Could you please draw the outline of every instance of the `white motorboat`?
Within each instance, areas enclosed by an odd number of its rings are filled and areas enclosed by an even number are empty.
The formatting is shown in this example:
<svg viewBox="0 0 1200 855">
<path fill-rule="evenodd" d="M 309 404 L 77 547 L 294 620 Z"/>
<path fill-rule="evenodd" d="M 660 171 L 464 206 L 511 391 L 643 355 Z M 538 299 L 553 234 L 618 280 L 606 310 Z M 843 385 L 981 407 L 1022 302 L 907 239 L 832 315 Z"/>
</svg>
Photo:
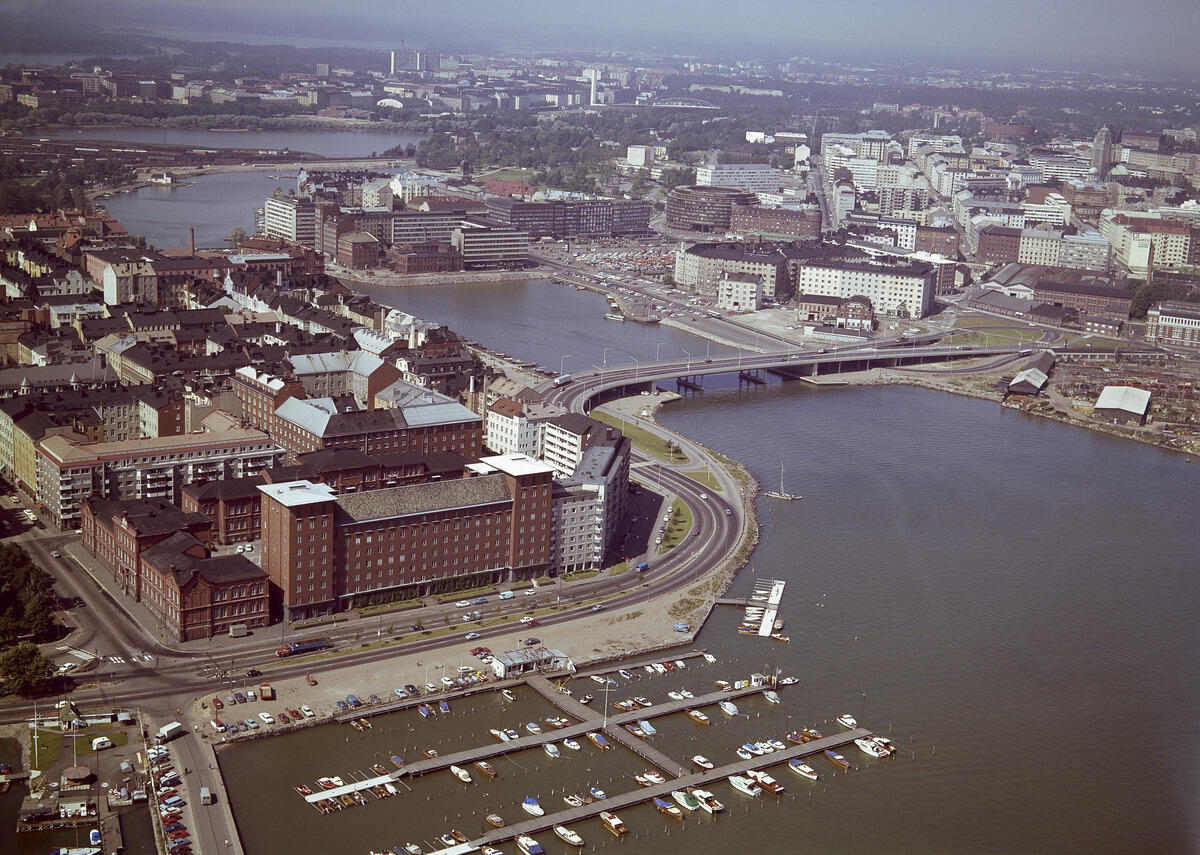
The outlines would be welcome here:
<svg viewBox="0 0 1200 855">
<path fill-rule="evenodd" d="M 619 669 L 618 673 L 621 677 L 628 680 L 634 680 L 634 675 L 628 671 L 624 669 Z"/>
<path fill-rule="evenodd" d="M 585 844 L 580 835 L 572 830 L 562 825 L 557 825 L 552 829 L 558 837 L 569 845 L 581 847 Z"/>
<path fill-rule="evenodd" d="M 779 704 L 781 700 L 778 694 L 771 690 L 765 690 L 762 694 L 767 701 L 774 704 Z"/>
<path fill-rule="evenodd" d="M 682 660 L 677 659 L 674 663 L 677 669 L 686 669 L 686 663 Z"/>
<path fill-rule="evenodd" d="M 718 705 L 722 712 L 726 713 L 727 715 L 734 716 L 739 714 L 737 706 L 729 701 L 720 701 Z"/>
<path fill-rule="evenodd" d="M 684 696 L 680 692 L 672 690 L 667 693 L 668 697 L 674 700 L 683 700 Z"/>
<path fill-rule="evenodd" d="M 544 850 L 533 837 L 526 835 L 519 835 L 516 839 L 516 843 L 520 851 L 526 855 L 544 855 Z"/>
<path fill-rule="evenodd" d="M 472 779 L 468 771 L 455 765 L 449 766 L 449 769 L 452 774 L 461 781 L 468 784 L 472 782 Z"/>
<path fill-rule="evenodd" d="M 694 811 L 700 808 L 700 803 L 694 794 L 681 790 L 676 790 L 671 792 L 672 799 L 681 807 L 689 812 Z"/>
<path fill-rule="evenodd" d="M 534 797 L 526 797 L 522 803 L 522 809 L 534 817 L 539 817 L 544 815 L 544 810 Z"/>
<path fill-rule="evenodd" d="M 714 763 L 702 755 L 698 754 L 692 757 L 692 763 L 702 769 L 708 770 L 714 768 Z"/>
<path fill-rule="evenodd" d="M 578 794 L 569 794 L 563 796 L 563 800 L 568 806 L 574 808 L 581 807 L 585 804 L 583 800 Z"/>
<path fill-rule="evenodd" d="M 754 755 L 749 751 L 743 747 L 739 747 L 736 751 L 737 756 L 741 759 L 746 760 L 752 759 Z"/>
<path fill-rule="evenodd" d="M 515 701 L 516 697 L 514 693 L 509 689 L 504 689 L 500 691 L 504 698 L 509 701 Z"/>
<path fill-rule="evenodd" d="M 703 656 L 707 663 L 712 664 L 716 662 L 716 657 L 713 655 L 708 653 L 704 653 Z"/>
<path fill-rule="evenodd" d="M 773 738 L 768 741 L 770 745 L 773 749 L 777 751 L 781 751 L 786 749 L 786 745 L 781 741 L 777 739 Z"/>
<path fill-rule="evenodd" d="M 557 745 L 548 741 L 543 747 L 546 754 L 553 759 L 557 759 L 561 756 L 561 752 Z"/>
<path fill-rule="evenodd" d="M 789 767 L 797 774 L 810 780 L 814 781 L 818 779 L 817 772 L 798 758 L 793 758 L 788 761 Z"/>
<path fill-rule="evenodd" d="M 836 722 L 840 725 L 848 729 L 854 729 L 858 727 L 858 724 L 855 718 L 849 713 L 845 713 L 836 717 Z"/>
<path fill-rule="evenodd" d="M 876 742 L 874 738 L 859 738 L 854 740 L 854 744 L 864 753 L 874 758 L 879 759 L 888 756 L 888 751 Z"/>
<path fill-rule="evenodd" d="M 756 782 L 749 778 L 738 775 L 733 775 L 728 778 L 729 782 L 734 789 L 748 796 L 755 797 L 761 795 L 762 790 Z"/>
<path fill-rule="evenodd" d="M 659 674 L 664 674 L 667 670 L 664 664 L 658 663 L 654 663 L 652 666 L 654 671 Z"/>
<path fill-rule="evenodd" d="M 689 690 L 685 689 L 681 689 L 680 694 L 686 699 L 692 699 L 696 696 Z"/>
<path fill-rule="evenodd" d="M 607 798 L 607 796 L 604 790 L 598 787 L 592 787 L 589 792 L 595 800 L 603 800 Z"/>
<path fill-rule="evenodd" d="M 525 725 L 527 731 L 531 734 L 538 735 L 542 733 L 540 726 L 535 722 L 530 722 Z"/>
<path fill-rule="evenodd" d="M 698 788 L 692 788 L 691 792 L 698 800 L 701 808 L 710 814 L 714 814 L 724 811 L 724 805 L 709 791 Z"/>
<path fill-rule="evenodd" d="M 740 746 L 746 751 L 755 756 L 761 756 L 765 753 L 759 744 L 752 742 L 748 742 Z"/>
<path fill-rule="evenodd" d="M 590 678 L 593 681 L 599 684 L 603 685 L 607 683 L 607 679 L 599 675 L 591 675 Z"/>
<path fill-rule="evenodd" d="M 562 745 L 567 748 L 573 751 L 581 751 L 581 744 L 576 740 L 572 738 L 563 739 Z"/>
</svg>

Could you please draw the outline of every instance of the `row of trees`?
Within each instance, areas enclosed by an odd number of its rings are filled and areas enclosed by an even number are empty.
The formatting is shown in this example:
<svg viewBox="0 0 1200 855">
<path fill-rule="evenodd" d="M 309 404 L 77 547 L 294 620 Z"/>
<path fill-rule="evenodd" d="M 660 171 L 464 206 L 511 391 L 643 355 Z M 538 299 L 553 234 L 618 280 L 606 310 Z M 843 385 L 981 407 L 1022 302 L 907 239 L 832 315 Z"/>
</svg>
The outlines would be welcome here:
<svg viewBox="0 0 1200 855">
<path fill-rule="evenodd" d="M 23 549 L 12 543 L 2 543 L 0 547 L 0 672 L 7 690 L 23 694 L 37 693 L 47 687 L 53 670 L 52 665 L 33 642 L 51 641 L 59 636 L 62 627 L 53 619 L 58 602 L 53 590 L 53 578 L 33 563 Z"/>
<path fill-rule="evenodd" d="M 27 160 L 14 156 L 0 159 L 0 214 L 43 212 L 68 208 L 82 210 L 85 204 L 85 191 L 87 187 L 104 183 L 114 184 L 133 180 L 135 174 L 132 169 L 118 160 L 105 158 L 74 163 L 66 159 L 42 160 Z"/>
</svg>

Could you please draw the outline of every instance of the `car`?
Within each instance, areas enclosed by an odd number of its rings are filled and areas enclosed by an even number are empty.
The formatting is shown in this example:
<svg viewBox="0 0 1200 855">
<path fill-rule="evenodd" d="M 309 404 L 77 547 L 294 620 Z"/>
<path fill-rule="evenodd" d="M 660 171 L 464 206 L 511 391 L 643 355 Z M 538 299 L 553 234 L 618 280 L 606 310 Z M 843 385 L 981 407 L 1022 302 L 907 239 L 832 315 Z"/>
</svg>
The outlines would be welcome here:
<svg viewBox="0 0 1200 855">
<path fill-rule="evenodd" d="M 463 600 L 462 601 L 458 601 L 454 604 L 455 608 L 468 608 L 473 604 L 469 601 Z"/>
<path fill-rule="evenodd" d="M 235 692 L 234 697 L 237 703 L 247 703 L 247 698 L 243 693 L 239 692 Z"/>
<path fill-rule="evenodd" d="M 607 608 L 604 604 L 598 603 L 592 606 L 592 612 L 598 612 L 603 611 Z"/>
<path fill-rule="evenodd" d="M 242 554 L 245 552 L 245 548 L 243 545 L 239 545 L 238 547 L 237 545 L 236 551 L 238 554 Z"/>
<path fill-rule="evenodd" d="M 382 699 L 376 694 L 372 693 L 368 698 L 368 703 L 374 705 L 378 705 L 383 703 Z"/>
<path fill-rule="evenodd" d="M 394 689 L 394 693 L 398 699 L 406 699 L 408 696 L 408 692 L 401 688 Z"/>
<path fill-rule="evenodd" d="M 527 615 L 520 618 L 520 623 L 525 624 L 532 623 L 535 619 L 531 616 Z"/>
<path fill-rule="evenodd" d="M 483 651 L 483 647 L 475 647 L 470 650 L 470 654 L 473 656 L 477 656 Z"/>
<path fill-rule="evenodd" d="M 259 723 L 252 719 L 247 719 L 242 722 L 247 727 L 252 730 L 256 730 L 259 729 Z"/>
<path fill-rule="evenodd" d="M 224 704 L 219 697 L 214 697 L 212 700 L 212 704 L 215 709 L 219 710 L 224 708 Z"/>
<path fill-rule="evenodd" d="M 364 705 L 358 697 L 353 694 L 348 694 L 346 697 L 346 701 L 350 707 L 354 708 L 358 708 Z"/>
<path fill-rule="evenodd" d="M 481 637 L 479 633 L 475 632 L 470 632 L 465 635 L 465 640 L 475 640 Z"/>
<path fill-rule="evenodd" d="M 11 495 L 7 497 L 13 505 L 19 505 L 19 500 L 16 495 Z"/>
<path fill-rule="evenodd" d="M 259 669 L 251 668 L 246 671 L 246 676 L 251 678 L 261 676 L 262 673 Z"/>
<path fill-rule="evenodd" d="M 524 640 L 524 646 L 532 646 L 541 643 L 541 639 L 534 637 L 529 637 Z"/>
<path fill-rule="evenodd" d="M 522 590 L 522 595 L 528 596 L 536 594 L 536 589 L 530 588 Z"/>
<path fill-rule="evenodd" d="M 697 528 L 693 530 L 692 535 L 695 536 L 699 536 L 701 532 L 701 528 Z"/>
<path fill-rule="evenodd" d="M 303 717 L 299 709 L 289 708 L 287 711 L 290 716 L 293 720 L 299 721 Z"/>
<path fill-rule="evenodd" d="M 442 677 L 441 680 L 442 685 L 448 687 L 452 687 L 456 684 L 453 679 L 449 677 Z"/>
<path fill-rule="evenodd" d="M 225 703 L 230 706 L 237 704 L 236 698 L 232 695 L 225 697 Z"/>
<path fill-rule="evenodd" d="M 707 493 L 701 493 L 699 497 L 702 500 L 708 500 L 708 496 Z"/>
<path fill-rule="evenodd" d="M 61 557 L 61 553 L 57 550 L 50 550 L 50 557 L 57 559 Z"/>
<path fill-rule="evenodd" d="M 426 683 L 423 688 L 426 694 L 432 694 L 438 692 L 439 688 L 435 685 L 431 683 Z"/>
<path fill-rule="evenodd" d="M 247 690 L 246 694 L 249 702 L 256 702 L 258 699 L 256 693 L 252 690 Z"/>
<path fill-rule="evenodd" d="M 525 624 L 526 627 L 535 627 L 540 625 L 540 621 L 533 619 Z"/>
<path fill-rule="evenodd" d="M 299 709 L 305 717 L 314 717 L 315 713 L 309 705 L 305 704 L 301 704 Z"/>
<path fill-rule="evenodd" d="M 413 684 L 405 684 L 404 688 L 409 696 L 415 696 L 419 694 L 419 690 L 417 686 Z"/>
<path fill-rule="evenodd" d="M 732 516 L 733 512 L 732 509 L 727 507 L 724 511 L 727 516 Z"/>
<path fill-rule="evenodd" d="M 278 716 L 278 721 L 282 724 L 286 724 L 290 722 L 290 719 L 286 711 L 281 711 Z"/>
</svg>

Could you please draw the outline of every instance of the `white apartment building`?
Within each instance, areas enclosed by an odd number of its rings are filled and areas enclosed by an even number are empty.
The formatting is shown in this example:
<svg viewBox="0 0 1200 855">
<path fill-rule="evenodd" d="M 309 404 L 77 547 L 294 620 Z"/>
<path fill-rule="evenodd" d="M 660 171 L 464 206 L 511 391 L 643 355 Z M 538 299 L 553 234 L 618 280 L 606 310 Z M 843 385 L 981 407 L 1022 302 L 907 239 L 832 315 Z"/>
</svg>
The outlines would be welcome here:
<svg viewBox="0 0 1200 855">
<path fill-rule="evenodd" d="M 907 158 L 916 161 L 917 149 L 923 146 L 929 146 L 934 152 L 960 152 L 964 151 L 963 141 L 960 135 L 942 135 L 923 133 L 918 133 L 909 138 L 907 150 Z"/>
<path fill-rule="evenodd" d="M 488 408 L 485 426 L 485 445 L 497 454 L 522 454 L 531 458 L 542 459 L 545 453 L 544 442 L 545 424 L 550 420 L 566 413 L 566 409 L 559 405 L 534 402 L 525 403 L 509 398 L 500 398 Z"/>
<path fill-rule="evenodd" d="M 1146 341 L 1154 344 L 1196 348 L 1200 348 L 1200 305 L 1177 301 L 1162 301 L 1147 312 Z"/>
<path fill-rule="evenodd" d="M 407 171 L 396 174 L 390 181 L 389 185 L 393 199 L 401 199 L 407 205 L 412 199 L 424 196 L 437 195 L 444 186 L 444 179 L 437 176 L 425 174 L 413 171 Z"/>
<path fill-rule="evenodd" d="M 655 147 L 648 145 L 631 145 L 627 147 L 627 163 L 631 166 L 635 166 L 642 167 L 651 165 L 655 159 Z"/>
<path fill-rule="evenodd" d="M 1037 222 L 1046 223 L 1057 226 L 1066 226 L 1070 223 L 1072 208 L 1069 202 L 1059 193 L 1048 193 L 1043 203 L 1021 202 L 1021 208 L 1025 215 L 1026 223 Z"/>
<path fill-rule="evenodd" d="M 1111 244 L 1097 231 L 1091 229 L 1076 235 L 1063 235 L 1059 251 L 1059 266 L 1066 268 L 1107 272 L 1111 263 Z"/>
<path fill-rule="evenodd" d="M 1106 209 L 1100 214 L 1099 231 L 1111 244 L 1113 261 L 1134 276 L 1145 277 L 1152 269 L 1168 269 L 1187 265 L 1191 246 L 1191 227 L 1184 223 L 1165 220 L 1156 215 L 1133 215 Z"/>
<path fill-rule="evenodd" d="M 917 318 L 927 316 L 933 307 L 935 288 L 935 273 L 930 265 L 918 263 L 903 265 L 869 262 L 830 261 L 807 261 L 799 268 L 797 276 L 797 293 L 844 298 L 864 296 L 869 299 L 877 313 L 896 316 L 908 315 Z"/>
<path fill-rule="evenodd" d="M 1049 231 L 1037 229 L 1022 229 L 1020 238 L 1017 260 L 1019 264 L 1053 267 L 1059 266 L 1060 248 L 1062 237 L 1062 231 Z"/>
<path fill-rule="evenodd" d="M 528 233 L 482 217 L 461 218 L 459 225 L 452 230 L 449 241 L 463 255 L 463 265 L 465 269 L 524 264 L 528 252 L 529 238 Z"/>
<path fill-rule="evenodd" d="M 269 237 L 279 238 L 311 247 L 315 245 L 316 219 L 316 206 L 312 201 L 291 197 L 273 197 L 266 198 L 264 205 L 264 232 Z"/>
<path fill-rule="evenodd" d="M 1065 180 L 1071 178 L 1087 180 L 1091 175 L 1092 166 L 1089 160 L 1083 158 L 1064 155 L 1051 155 L 1037 154 L 1030 157 L 1030 165 L 1041 170 L 1041 183 L 1054 179 Z"/>
<path fill-rule="evenodd" d="M 733 311 L 756 311 L 762 307 L 763 293 L 763 277 L 746 274 L 726 273 L 718 283 L 716 300 L 715 304 L 717 308 Z"/>
<path fill-rule="evenodd" d="M 747 190 L 751 192 L 777 193 L 781 185 L 781 170 L 762 164 L 715 164 L 697 168 L 696 185 L 701 186 L 711 186 L 730 187 Z"/>
</svg>

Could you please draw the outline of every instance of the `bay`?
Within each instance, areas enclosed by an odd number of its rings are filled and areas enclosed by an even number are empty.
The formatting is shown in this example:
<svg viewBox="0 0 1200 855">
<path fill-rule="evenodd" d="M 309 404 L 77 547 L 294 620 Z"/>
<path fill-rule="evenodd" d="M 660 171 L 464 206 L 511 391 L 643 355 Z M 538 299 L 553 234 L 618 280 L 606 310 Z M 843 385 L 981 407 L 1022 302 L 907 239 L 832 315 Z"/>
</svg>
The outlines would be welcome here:
<svg viewBox="0 0 1200 855">
<path fill-rule="evenodd" d="M 424 138 L 420 135 L 372 130 L 353 131 L 345 130 L 277 130 L 217 131 L 130 125 L 117 125 L 35 130 L 29 136 L 59 140 L 98 140 L 148 144 L 175 145 L 203 148 L 223 148 L 280 150 L 285 148 L 297 153 L 306 153 L 338 158 L 371 156 L 372 152 L 379 154 L 396 145 L 418 144 Z"/>
</svg>

